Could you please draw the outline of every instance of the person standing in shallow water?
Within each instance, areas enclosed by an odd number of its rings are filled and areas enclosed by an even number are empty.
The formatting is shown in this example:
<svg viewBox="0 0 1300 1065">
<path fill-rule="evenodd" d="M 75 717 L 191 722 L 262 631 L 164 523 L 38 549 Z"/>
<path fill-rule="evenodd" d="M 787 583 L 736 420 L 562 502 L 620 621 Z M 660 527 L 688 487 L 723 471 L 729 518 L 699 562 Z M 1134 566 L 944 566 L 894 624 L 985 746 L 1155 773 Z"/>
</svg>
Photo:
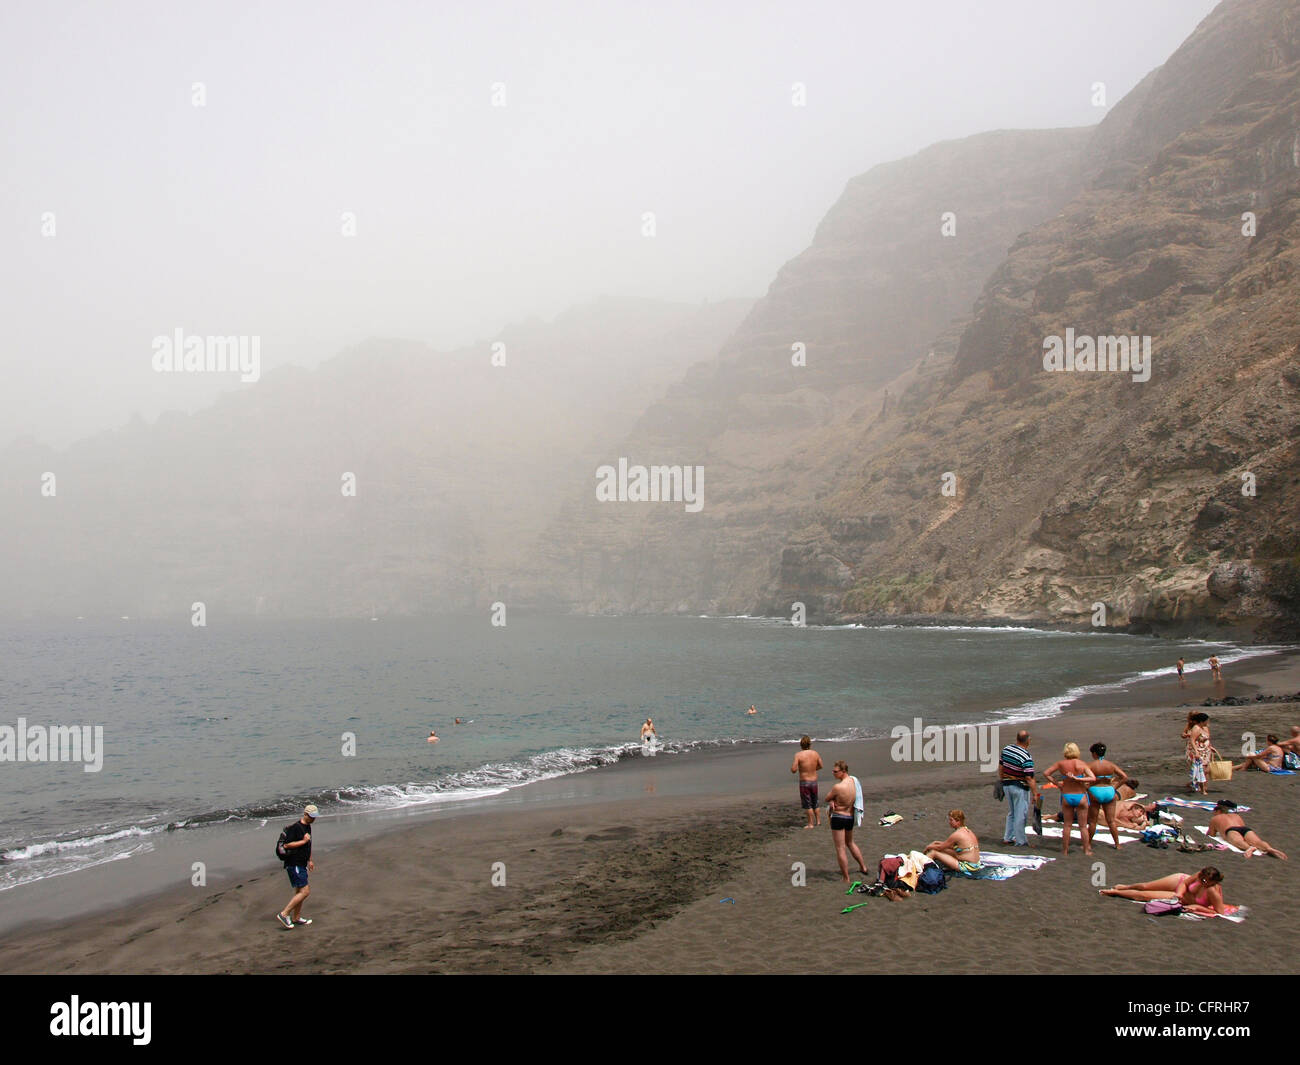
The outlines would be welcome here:
<svg viewBox="0 0 1300 1065">
<path fill-rule="evenodd" d="M 1184 658 L 1180 656 L 1177 661 L 1176 667 L 1180 685 L 1180 687 L 1185 687 L 1184 671 L 1185 667 L 1185 662 Z"/>
<path fill-rule="evenodd" d="M 811 738 L 805 734 L 800 741 L 801 750 L 795 755 L 790 772 L 798 774 L 800 799 L 802 808 L 806 811 L 808 824 L 804 828 L 813 828 L 820 826 L 820 810 L 818 802 L 818 773 L 824 765 L 817 751 L 811 749 Z"/>
</svg>

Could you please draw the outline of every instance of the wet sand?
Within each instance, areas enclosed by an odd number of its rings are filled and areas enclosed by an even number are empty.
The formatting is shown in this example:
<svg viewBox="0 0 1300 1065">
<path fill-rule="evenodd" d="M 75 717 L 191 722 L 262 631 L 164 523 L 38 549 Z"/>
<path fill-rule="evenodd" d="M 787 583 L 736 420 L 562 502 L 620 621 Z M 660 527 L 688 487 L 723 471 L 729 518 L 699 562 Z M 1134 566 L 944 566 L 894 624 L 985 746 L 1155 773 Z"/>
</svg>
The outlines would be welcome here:
<svg viewBox="0 0 1300 1065">
<path fill-rule="evenodd" d="M 1118 973 L 1295 972 L 1299 964 L 1277 942 L 1300 884 L 1300 838 L 1295 831 L 1299 777 L 1244 773 L 1210 791 L 1252 805 L 1246 821 L 1294 860 L 1156 850 L 1134 842 L 1117 852 L 1100 832 L 1091 859 L 1075 844 L 1064 858 L 1056 841 L 1029 851 L 1058 859 L 1006 882 L 951 881 L 947 891 L 898 902 L 843 893 L 827 827 L 805 831 L 789 764 L 796 747 L 776 744 L 751 750 L 636 761 L 547 784 L 542 801 L 524 801 L 517 793 L 455 815 L 403 825 L 365 839 L 332 845 L 328 817 L 318 824 L 309 927 L 282 931 L 272 917 L 291 895 L 286 876 L 272 860 L 264 872 L 213 879 L 211 887 L 181 886 L 112 911 L 24 926 L 0 939 L 0 973 L 737 973 L 792 972 Z M 1208 696 L 1300 692 L 1300 654 L 1238 663 L 1219 692 L 1192 677 L 1186 690 L 1160 677 L 1096 705 L 1028 725 L 1039 770 L 1056 759 L 1064 741 L 1101 742 L 1152 798 L 1187 793 L 1180 703 L 1198 704 Z M 870 869 L 885 852 L 915 848 L 947 834 L 946 810 L 960 806 L 986 849 L 997 850 L 1006 810 L 977 764 L 896 762 L 886 741 L 817 745 L 827 766 L 844 757 L 866 788 L 867 820 L 856 835 Z M 1143 880 L 1208 864 L 1225 872 L 1224 898 L 1251 910 L 1244 924 L 1147 917 L 1136 904 L 1097 896 L 1096 884 Z M 1215 745 L 1236 754 L 1244 731 L 1284 733 L 1300 719 L 1300 702 L 1208 708 Z M 905 818 L 888 830 L 875 824 L 887 809 Z M 806 867 L 806 886 L 792 884 L 794 863 Z M 1208 823 L 1208 815 L 1183 810 L 1188 825 Z M 1017 726 L 1003 726 L 999 742 L 1010 741 Z M 1008 963 L 1007 942 L 1018 944 L 1017 961 Z M 845 916 L 839 910 L 856 901 L 868 904 Z"/>
</svg>

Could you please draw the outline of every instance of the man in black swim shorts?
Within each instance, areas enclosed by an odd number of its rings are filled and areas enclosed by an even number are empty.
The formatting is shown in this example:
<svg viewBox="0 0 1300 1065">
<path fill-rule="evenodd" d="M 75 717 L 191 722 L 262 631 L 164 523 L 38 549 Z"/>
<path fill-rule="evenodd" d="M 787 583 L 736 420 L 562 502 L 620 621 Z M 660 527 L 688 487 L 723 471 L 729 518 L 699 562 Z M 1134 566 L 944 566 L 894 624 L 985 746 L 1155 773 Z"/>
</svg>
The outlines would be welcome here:
<svg viewBox="0 0 1300 1065">
<path fill-rule="evenodd" d="M 844 882 L 849 884 L 848 854 L 852 853 L 863 875 L 868 874 L 860 849 L 853 840 L 853 832 L 855 824 L 855 809 L 858 786 L 856 779 L 849 775 L 846 762 L 842 760 L 835 763 L 833 774 L 837 781 L 828 795 L 828 804 L 831 829 L 838 863 Z"/>
</svg>

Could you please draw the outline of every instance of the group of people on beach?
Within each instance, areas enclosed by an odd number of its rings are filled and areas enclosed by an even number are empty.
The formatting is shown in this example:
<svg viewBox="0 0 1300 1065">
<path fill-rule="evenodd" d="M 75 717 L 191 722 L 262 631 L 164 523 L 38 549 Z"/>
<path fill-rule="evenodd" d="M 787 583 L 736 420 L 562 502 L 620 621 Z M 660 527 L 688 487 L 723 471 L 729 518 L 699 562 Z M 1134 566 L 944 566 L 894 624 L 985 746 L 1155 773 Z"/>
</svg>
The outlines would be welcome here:
<svg viewBox="0 0 1300 1065">
<path fill-rule="evenodd" d="M 1137 793 L 1133 787 L 1136 782 L 1118 765 L 1106 757 L 1107 746 L 1099 742 L 1090 746 L 1091 761 L 1083 761 L 1078 745 L 1072 742 L 1065 744 L 1060 758 L 1044 771 L 1045 782 L 1040 789 L 1030 749 L 1032 738 L 1028 730 L 1020 730 L 1015 741 L 1001 749 L 998 766 L 999 783 L 1009 807 L 1002 842 L 1004 846 L 1027 847 L 1027 821 L 1032 804 L 1038 834 L 1042 833 L 1042 791 L 1057 790 L 1060 796 L 1060 816 L 1063 853 L 1068 855 L 1072 831 L 1077 825 L 1085 854 L 1092 854 L 1092 840 L 1103 818 L 1117 848 L 1119 844 L 1118 830 L 1126 820 L 1133 822 L 1139 815 L 1129 807 Z M 1127 805 L 1121 820 L 1121 803 Z"/>
<path fill-rule="evenodd" d="M 1220 662 L 1216 655 L 1211 655 L 1208 661 L 1212 681 L 1217 684 L 1222 684 L 1224 679 Z M 1176 662 L 1176 669 L 1181 687 L 1186 687 L 1185 674 L 1186 665 L 1185 660 L 1181 655 Z"/>
</svg>

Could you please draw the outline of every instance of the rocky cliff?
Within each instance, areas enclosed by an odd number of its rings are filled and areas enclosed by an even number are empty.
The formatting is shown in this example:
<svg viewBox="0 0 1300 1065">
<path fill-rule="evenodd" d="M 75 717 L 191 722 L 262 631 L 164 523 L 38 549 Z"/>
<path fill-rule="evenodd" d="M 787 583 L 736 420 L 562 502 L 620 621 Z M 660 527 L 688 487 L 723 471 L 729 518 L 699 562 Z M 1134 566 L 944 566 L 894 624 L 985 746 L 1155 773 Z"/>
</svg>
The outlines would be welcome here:
<svg viewBox="0 0 1300 1065">
<path fill-rule="evenodd" d="M 1234 627 L 1266 635 L 1296 631 L 1299 385 L 1296 243 L 1300 235 L 1300 16 L 1293 1 L 1227 0 L 1095 130 L 992 134 L 934 148 L 856 179 L 819 229 L 811 248 L 784 269 L 712 366 L 698 368 L 646 413 L 621 447 L 632 461 L 698 463 L 706 469 L 706 507 L 696 515 L 659 504 L 604 505 L 576 499 L 544 544 L 556 594 L 578 609 L 788 613 L 797 600 L 818 616 L 931 614 L 1128 626 Z M 1152 346 L 1150 374 L 1045 370 L 1045 340 L 1132 336 Z M 806 344 L 807 367 L 791 366 L 791 344 Z M 956 235 L 941 236 L 940 215 L 955 213 Z"/>
</svg>

